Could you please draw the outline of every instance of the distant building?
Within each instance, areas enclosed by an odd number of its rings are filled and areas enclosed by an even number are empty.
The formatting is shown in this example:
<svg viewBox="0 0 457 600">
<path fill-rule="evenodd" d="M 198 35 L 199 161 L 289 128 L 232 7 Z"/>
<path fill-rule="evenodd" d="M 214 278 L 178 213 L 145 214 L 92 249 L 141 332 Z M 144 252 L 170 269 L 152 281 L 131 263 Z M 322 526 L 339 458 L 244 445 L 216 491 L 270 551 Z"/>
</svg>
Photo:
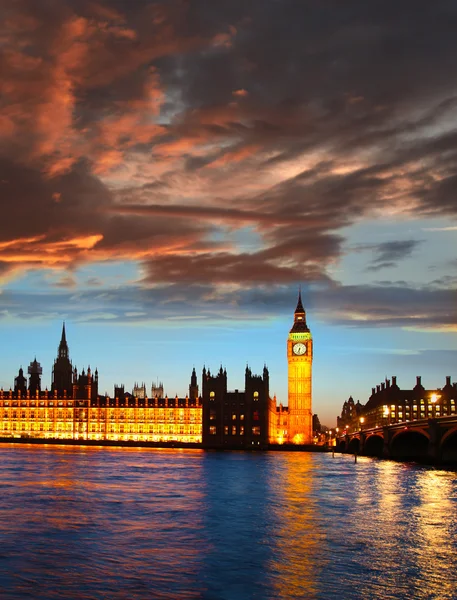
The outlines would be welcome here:
<svg viewBox="0 0 457 600">
<path fill-rule="evenodd" d="M 343 404 L 341 416 L 337 418 L 337 425 L 340 431 L 352 432 L 361 429 L 370 429 L 398 423 L 427 419 L 433 419 L 450 415 L 456 415 L 457 391 L 457 383 L 451 383 L 451 377 L 447 375 L 444 387 L 426 390 L 422 385 L 420 375 L 416 380 L 416 385 L 411 389 L 400 389 L 397 383 L 397 377 L 393 375 L 392 380 L 387 379 L 382 383 L 373 388 L 368 402 L 364 405 L 355 402 L 351 398 Z"/>
<path fill-rule="evenodd" d="M 221 367 L 219 371 L 214 377 L 204 367 L 202 376 L 203 400 L 203 423 L 202 440 L 205 447 L 218 448 L 263 449 L 267 447 L 269 440 L 268 417 L 269 389 L 269 376 L 268 369 L 264 367 L 263 376 L 253 375 L 248 366 L 245 372 L 245 390 L 227 391 L 227 373 Z"/>
<path fill-rule="evenodd" d="M 14 388 L 7 391 L 0 390 L 0 436 L 52 438 L 58 439 L 202 443 L 206 447 L 217 448 L 264 449 L 271 443 L 311 443 L 313 439 L 313 417 L 311 407 L 312 339 L 299 293 L 293 324 L 287 340 L 289 406 L 277 405 L 276 398 L 269 395 L 269 371 L 265 365 L 261 376 L 253 374 L 250 368 L 245 368 L 245 390 L 228 390 L 226 369 L 221 368 L 214 377 L 205 367 L 202 372 L 202 390 L 200 396 L 196 370 L 192 369 L 188 395 L 182 398 L 165 396 L 163 383 L 152 384 L 149 398 L 145 383 L 135 383 L 131 394 L 125 391 L 124 385 L 115 385 L 113 397 L 98 394 L 99 373 L 89 367 L 80 372 L 71 364 L 64 323 L 52 374 L 51 388 L 43 391 L 41 384 L 42 368 L 35 358 L 28 368 L 28 382 L 21 367 L 14 381 Z"/>
</svg>

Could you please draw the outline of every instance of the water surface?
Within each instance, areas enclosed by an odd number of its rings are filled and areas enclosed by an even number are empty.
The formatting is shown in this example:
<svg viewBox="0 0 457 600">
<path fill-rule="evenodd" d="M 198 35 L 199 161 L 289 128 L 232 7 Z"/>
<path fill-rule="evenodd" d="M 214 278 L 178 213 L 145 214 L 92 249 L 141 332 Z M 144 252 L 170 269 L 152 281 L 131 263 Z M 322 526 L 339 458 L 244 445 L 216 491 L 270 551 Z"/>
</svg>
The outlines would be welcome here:
<svg viewBox="0 0 457 600">
<path fill-rule="evenodd" d="M 200 599 L 204 600 L 369 598 L 402 599 L 457 598 L 457 474 L 425 467 L 359 458 L 355 465 L 352 457 L 326 454 L 220 452 L 0 444 L 0 599 L 64 599 Z"/>
</svg>

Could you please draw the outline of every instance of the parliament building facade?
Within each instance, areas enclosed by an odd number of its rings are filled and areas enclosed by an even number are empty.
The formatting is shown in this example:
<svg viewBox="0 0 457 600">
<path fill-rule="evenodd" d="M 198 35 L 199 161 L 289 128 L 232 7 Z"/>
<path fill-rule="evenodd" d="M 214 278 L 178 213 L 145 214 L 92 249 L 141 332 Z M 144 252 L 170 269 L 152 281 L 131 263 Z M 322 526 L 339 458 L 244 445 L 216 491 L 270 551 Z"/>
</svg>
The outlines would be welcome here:
<svg viewBox="0 0 457 600">
<path fill-rule="evenodd" d="M 163 394 L 163 384 L 152 385 L 149 398 L 145 384 L 135 384 L 132 393 L 126 392 L 123 386 L 115 386 L 113 397 L 98 394 L 98 371 L 92 372 L 90 367 L 80 373 L 71 363 L 64 324 L 56 358 L 54 363 L 50 389 L 41 390 L 42 367 L 35 358 L 28 368 L 28 380 L 21 367 L 14 383 L 14 389 L 0 391 L 0 438 L 33 438 L 67 440 L 118 441 L 195 444 L 210 448 L 266 449 L 269 444 L 312 444 L 311 374 L 312 370 L 312 339 L 299 293 L 293 324 L 287 340 L 288 380 L 288 406 L 277 405 L 275 397 L 270 397 L 268 368 L 265 366 L 261 375 L 253 374 L 248 366 L 245 372 L 245 390 L 228 391 L 227 374 L 223 367 L 214 375 L 204 367 L 202 373 L 202 389 L 200 395 L 195 368 L 191 374 L 188 394 L 184 397 L 169 397 Z"/>
</svg>

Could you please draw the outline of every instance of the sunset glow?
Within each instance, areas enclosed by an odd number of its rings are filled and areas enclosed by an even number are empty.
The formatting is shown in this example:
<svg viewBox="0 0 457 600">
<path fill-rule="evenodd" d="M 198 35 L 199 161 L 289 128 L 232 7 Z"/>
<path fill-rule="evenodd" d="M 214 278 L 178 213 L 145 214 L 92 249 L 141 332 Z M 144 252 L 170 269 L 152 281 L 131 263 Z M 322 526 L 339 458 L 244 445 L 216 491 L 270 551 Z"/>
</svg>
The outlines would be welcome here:
<svg viewBox="0 0 457 600">
<path fill-rule="evenodd" d="M 272 0 L 218 3 L 193 2 L 17 0 L 0 9 L 0 207 L 0 315 L 5 343 L 1 352 L 0 386 L 8 391 L 18 370 L 36 357 L 44 367 L 43 382 L 48 381 L 64 319 L 72 361 L 99 367 L 101 393 L 122 382 L 130 390 L 135 381 L 163 380 L 166 394 L 185 396 L 191 370 L 224 365 L 237 388 L 248 362 L 256 372 L 269 365 L 270 389 L 280 403 L 287 405 L 286 341 L 299 287 L 314 340 L 313 411 L 330 427 L 349 395 L 365 403 L 374 384 L 393 374 L 408 388 L 419 373 L 430 390 L 448 375 L 457 376 L 457 169 L 455 75 L 455 8 L 444 2 L 439 10 L 430 3 L 314 3 Z"/>
</svg>

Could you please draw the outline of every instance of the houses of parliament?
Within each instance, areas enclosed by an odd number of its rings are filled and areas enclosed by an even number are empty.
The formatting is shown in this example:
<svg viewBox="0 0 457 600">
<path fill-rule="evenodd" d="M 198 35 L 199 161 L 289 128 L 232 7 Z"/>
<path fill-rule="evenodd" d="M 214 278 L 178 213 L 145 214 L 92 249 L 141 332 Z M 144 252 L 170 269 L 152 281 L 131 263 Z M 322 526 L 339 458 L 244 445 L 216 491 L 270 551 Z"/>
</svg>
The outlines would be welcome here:
<svg viewBox="0 0 457 600">
<path fill-rule="evenodd" d="M 0 391 L 0 438 L 10 438 L 107 441 L 115 443 L 119 441 L 194 444 L 209 448 L 265 449 L 270 444 L 312 444 L 312 367 L 313 353 L 312 338 L 307 322 L 300 292 L 293 323 L 287 339 L 288 383 L 288 405 L 277 405 L 275 396 L 271 399 L 269 389 L 269 372 L 266 365 L 260 375 L 253 374 L 248 366 L 245 372 L 245 390 L 228 391 L 227 372 L 221 367 L 216 374 L 203 367 L 200 392 L 195 369 L 191 372 L 188 393 L 185 397 L 167 397 L 163 391 L 163 384 L 153 385 L 149 396 L 145 385 L 135 384 L 132 393 L 126 392 L 123 386 L 115 386 L 113 397 L 98 393 L 99 373 L 88 368 L 78 372 L 71 362 L 64 323 L 56 358 L 54 362 L 50 389 L 42 389 L 42 368 L 36 357 L 30 364 L 26 377 L 22 368 L 15 379 L 13 389 Z"/>
</svg>

